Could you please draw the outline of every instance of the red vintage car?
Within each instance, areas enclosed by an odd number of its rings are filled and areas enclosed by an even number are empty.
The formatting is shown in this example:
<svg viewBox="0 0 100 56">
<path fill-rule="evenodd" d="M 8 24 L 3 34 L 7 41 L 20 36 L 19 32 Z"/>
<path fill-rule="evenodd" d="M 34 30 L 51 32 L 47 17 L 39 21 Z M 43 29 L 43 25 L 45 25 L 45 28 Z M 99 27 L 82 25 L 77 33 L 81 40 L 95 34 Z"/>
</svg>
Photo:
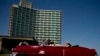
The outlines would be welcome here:
<svg viewBox="0 0 100 56">
<path fill-rule="evenodd" d="M 26 45 L 22 45 L 20 46 L 16 46 L 16 47 L 12 49 L 13 56 L 96 56 L 96 50 L 94 49 L 90 49 L 85 47 L 77 46 L 68 47 L 62 46 L 51 46 L 45 45 L 47 46 L 33 45 L 29 46 L 31 45 L 24 46 Z"/>
</svg>

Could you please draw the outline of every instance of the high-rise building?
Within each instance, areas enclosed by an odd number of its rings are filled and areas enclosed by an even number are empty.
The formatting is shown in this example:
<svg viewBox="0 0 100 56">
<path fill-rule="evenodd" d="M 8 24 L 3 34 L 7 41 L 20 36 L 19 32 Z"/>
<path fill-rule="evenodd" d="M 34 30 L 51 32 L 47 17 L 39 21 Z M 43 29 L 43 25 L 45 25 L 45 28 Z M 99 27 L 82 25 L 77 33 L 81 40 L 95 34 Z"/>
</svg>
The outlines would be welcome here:
<svg viewBox="0 0 100 56">
<path fill-rule="evenodd" d="M 9 36 L 19 36 L 30 37 L 34 37 L 40 42 L 44 39 L 48 38 L 49 39 L 53 41 L 54 41 L 54 43 L 60 44 L 61 42 L 61 19 L 62 19 L 61 15 L 61 11 L 57 10 L 44 10 L 36 9 L 32 8 L 32 3 L 29 2 L 29 3 L 24 0 L 20 0 L 20 1 L 19 5 L 14 4 L 14 6 L 13 4 L 11 10 L 10 15 L 9 30 L 8 32 Z"/>
</svg>

